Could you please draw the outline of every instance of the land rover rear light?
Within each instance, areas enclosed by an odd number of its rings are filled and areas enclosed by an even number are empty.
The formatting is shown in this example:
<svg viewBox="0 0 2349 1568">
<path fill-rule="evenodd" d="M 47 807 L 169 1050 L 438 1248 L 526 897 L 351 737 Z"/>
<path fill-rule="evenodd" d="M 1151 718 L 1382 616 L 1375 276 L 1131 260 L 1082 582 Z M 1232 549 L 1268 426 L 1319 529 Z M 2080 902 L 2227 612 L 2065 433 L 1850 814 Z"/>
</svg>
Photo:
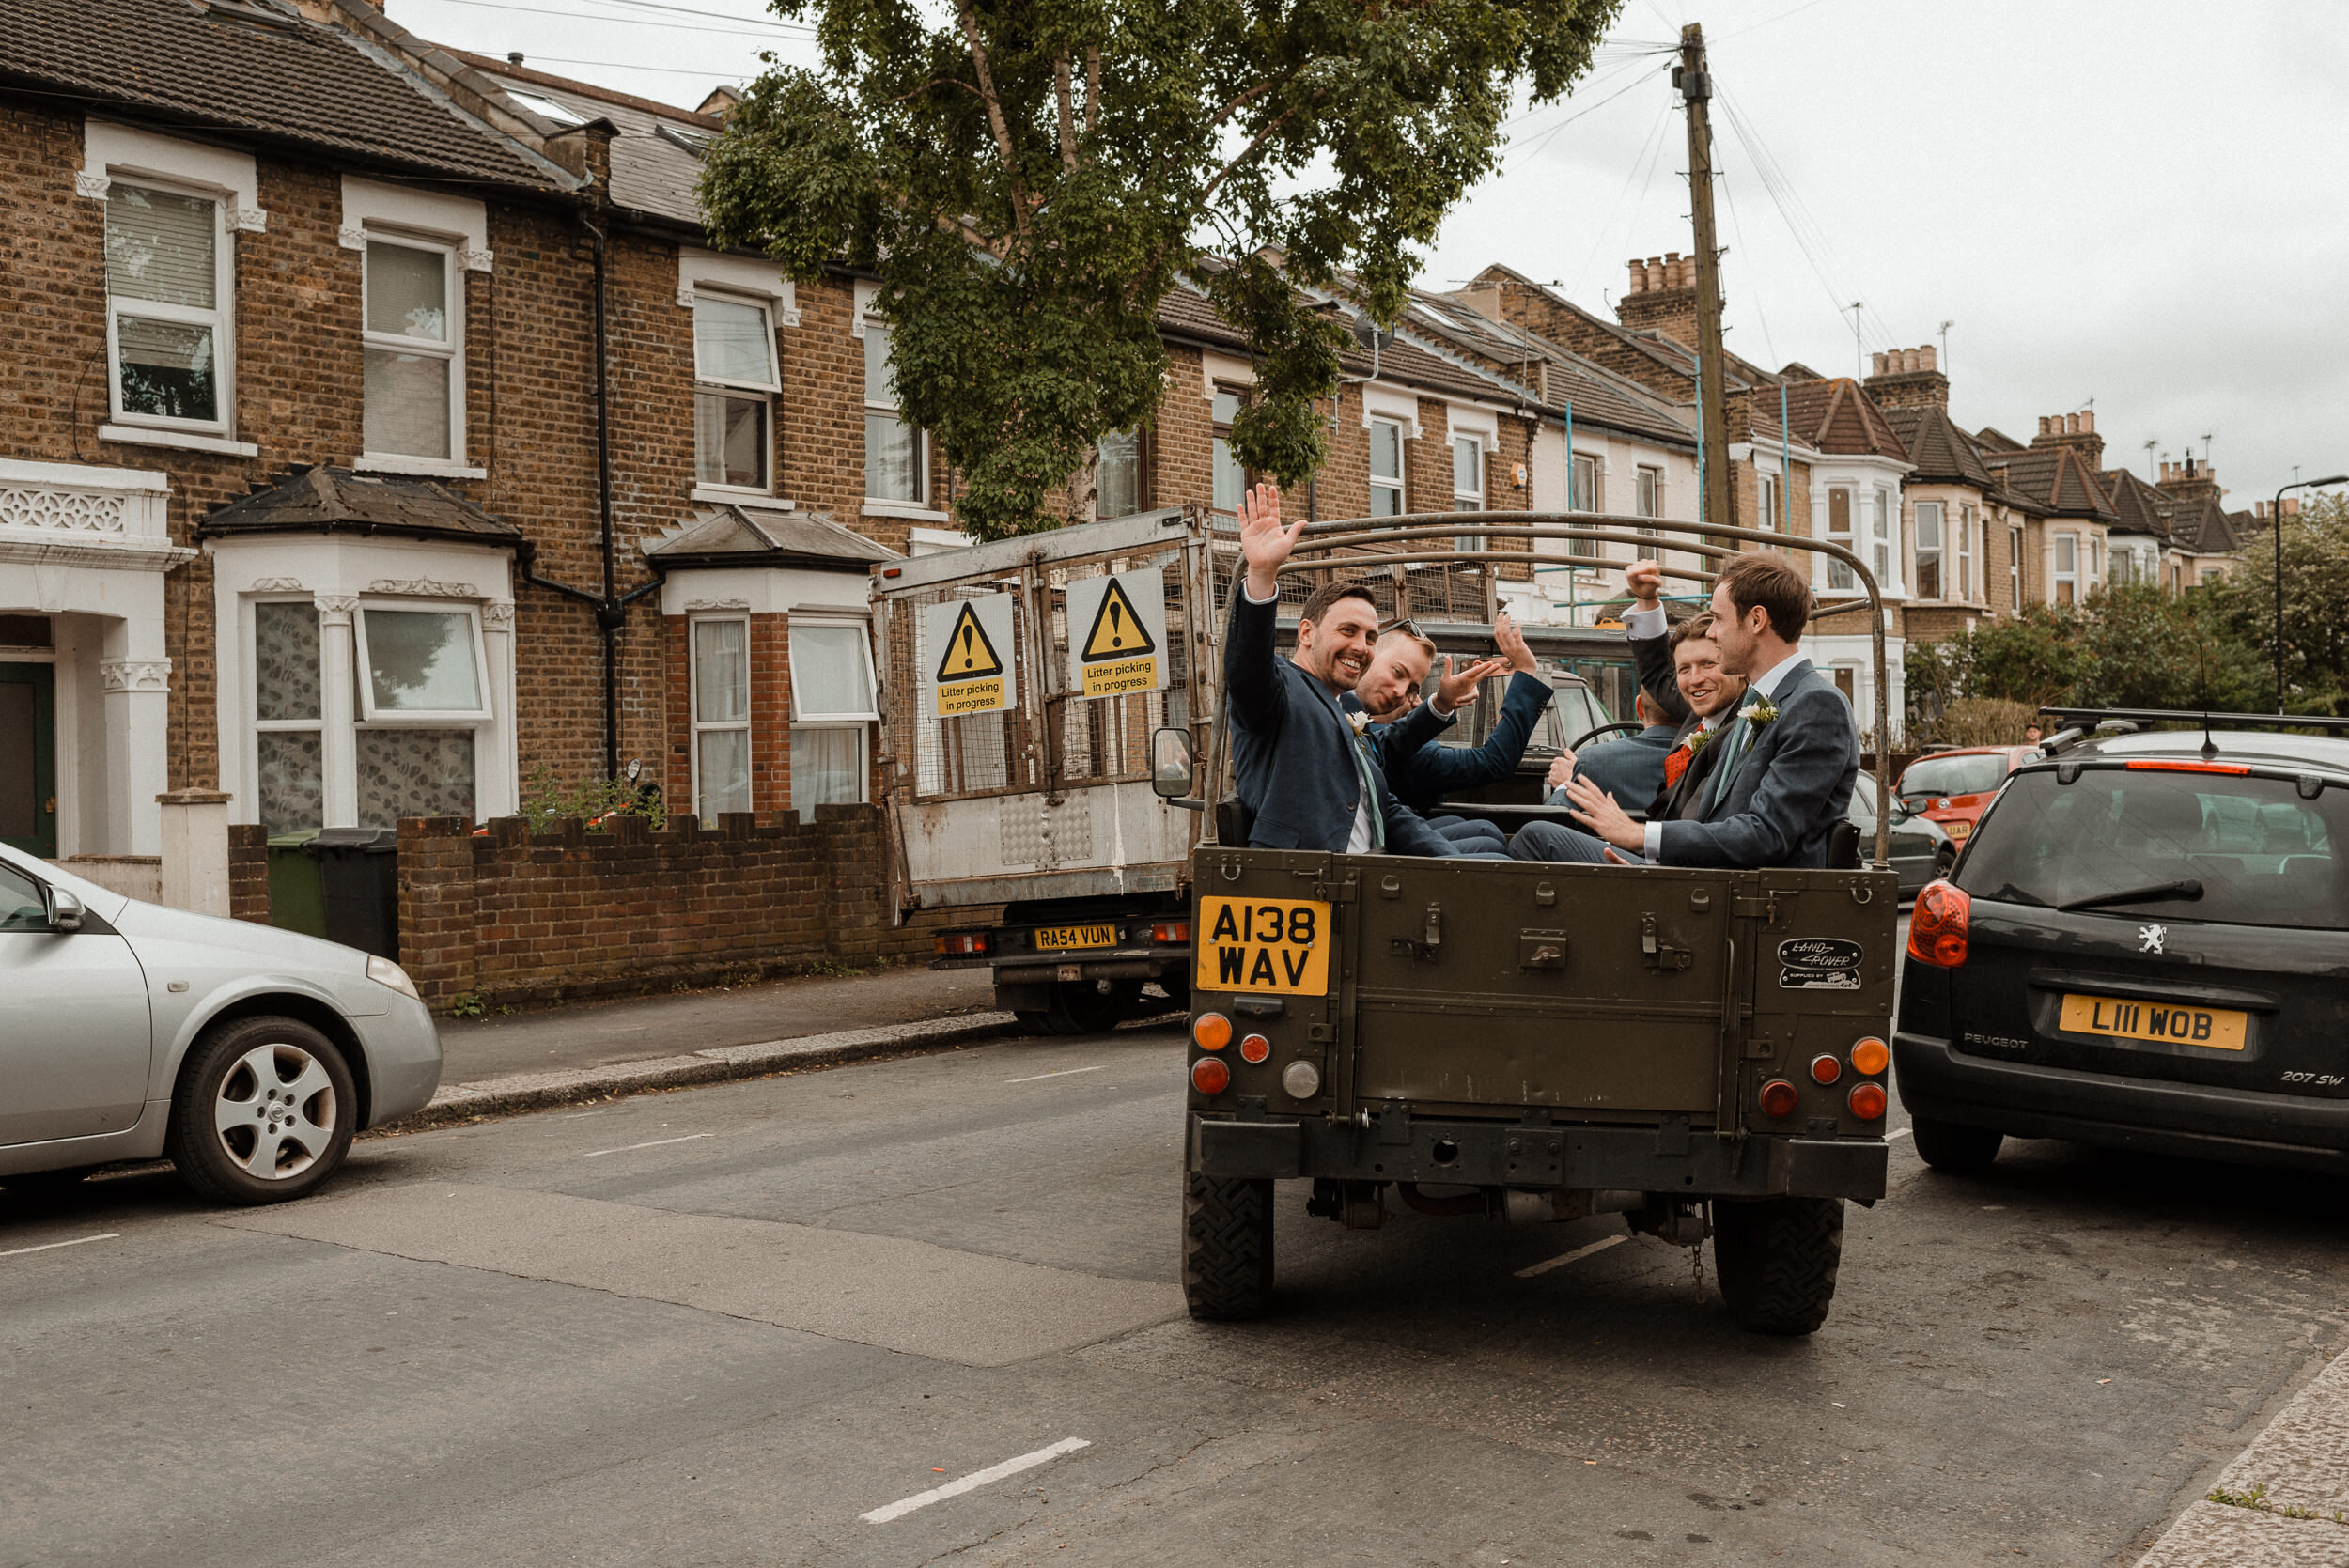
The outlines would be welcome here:
<svg viewBox="0 0 2349 1568">
<path fill-rule="evenodd" d="M 1188 944 L 1191 939 L 1191 926 L 1188 920 L 1170 922 L 1159 922 L 1151 926 L 1151 940 L 1162 944 Z"/>
<path fill-rule="evenodd" d="M 936 955 L 942 956 L 986 955 L 990 948 L 990 934 L 986 932 L 942 933 L 934 939 Z"/>
<path fill-rule="evenodd" d="M 1231 1021 L 1221 1014 L 1207 1013 L 1200 1016 L 1194 1020 L 1191 1032 L 1194 1042 L 1204 1050 L 1220 1051 L 1231 1042 L 1233 1031 Z"/>
<path fill-rule="evenodd" d="M 1791 1081 L 1781 1079 L 1771 1080 L 1764 1085 L 1759 1095 L 1760 1106 L 1766 1115 L 1775 1118 L 1783 1118 L 1793 1114 L 1797 1103 L 1797 1090 Z"/>
<path fill-rule="evenodd" d="M 1195 1062 L 1190 1070 L 1190 1079 L 1193 1087 L 1201 1094 L 1210 1095 L 1221 1094 L 1230 1084 L 1231 1076 L 1228 1064 L 1219 1057 L 1203 1057 Z"/>
<path fill-rule="evenodd" d="M 1949 882 L 1937 880 L 1921 891 L 1914 904 L 1906 950 L 1909 955 L 1930 966 L 1954 969 L 1965 964 L 1968 956 L 1970 896 Z"/>
<path fill-rule="evenodd" d="M 1284 1068 L 1281 1079 L 1283 1088 L 1291 1098 L 1301 1101 L 1313 1098 L 1317 1094 L 1321 1086 L 1321 1073 L 1314 1063 L 1300 1060 L 1293 1062 Z"/>
<path fill-rule="evenodd" d="M 1821 1054 L 1811 1063 L 1809 1070 L 1814 1081 L 1822 1085 L 1833 1084 L 1842 1075 L 1842 1062 L 1831 1054 Z"/>
<path fill-rule="evenodd" d="M 1242 1040 L 1238 1052 L 1243 1060 L 1251 1063 L 1260 1063 L 1268 1060 L 1271 1050 L 1270 1041 L 1261 1034 L 1252 1033 Z"/>
<path fill-rule="evenodd" d="M 1880 1121 L 1886 1113 L 1888 1101 L 1885 1090 L 1881 1085 L 1871 1082 L 1864 1082 L 1854 1086 L 1847 1097 L 1847 1103 L 1853 1115 L 1861 1122 Z"/>
<path fill-rule="evenodd" d="M 1863 1076 L 1874 1077 L 1883 1074 L 1889 1064 L 1889 1048 L 1882 1039 L 1869 1035 L 1861 1039 L 1853 1046 L 1850 1054 L 1850 1063 L 1854 1071 Z"/>
</svg>

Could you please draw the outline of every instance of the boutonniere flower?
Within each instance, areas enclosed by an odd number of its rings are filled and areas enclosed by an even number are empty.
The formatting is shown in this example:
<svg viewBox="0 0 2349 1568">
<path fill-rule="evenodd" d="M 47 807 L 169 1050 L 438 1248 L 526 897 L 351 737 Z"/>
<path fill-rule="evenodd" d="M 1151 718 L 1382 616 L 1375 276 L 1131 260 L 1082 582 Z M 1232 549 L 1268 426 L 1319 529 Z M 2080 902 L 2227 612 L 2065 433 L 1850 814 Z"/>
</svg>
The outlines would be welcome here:
<svg viewBox="0 0 2349 1568">
<path fill-rule="evenodd" d="M 1747 716 L 1750 724 L 1757 730 L 1766 726 L 1778 719 L 1779 709 L 1771 699 L 1766 696 L 1757 702 L 1749 711 Z"/>
<path fill-rule="evenodd" d="M 1355 736 L 1360 737 L 1365 732 L 1371 722 L 1369 715 L 1363 711 L 1355 711 L 1346 715 Z"/>
<path fill-rule="evenodd" d="M 1716 733 L 1716 728 L 1701 726 L 1691 733 L 1684 744 L 1692 757 L 1699 753 L 1708 746 Z"/>
</svg>

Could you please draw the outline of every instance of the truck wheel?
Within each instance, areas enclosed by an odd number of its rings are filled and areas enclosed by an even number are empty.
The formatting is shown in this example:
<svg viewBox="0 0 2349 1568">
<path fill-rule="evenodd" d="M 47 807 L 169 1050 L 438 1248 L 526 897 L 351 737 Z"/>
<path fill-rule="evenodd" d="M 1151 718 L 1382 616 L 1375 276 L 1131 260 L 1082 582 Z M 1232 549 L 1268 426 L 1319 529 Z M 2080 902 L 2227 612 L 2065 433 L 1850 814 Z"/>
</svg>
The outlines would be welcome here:
<svg viewBox="0 0 2349 1568">
<path fill-rule="evenodd" d="M 1997 1130 L 1914 1116 L 1911 1129 L 1919 1156 L 1935 1170 L 1956 1174 L 1976 1174 L 1987 1170 L 1994 1162 L 2001 1147 L 2004 1135 Z"/>
<path fill-rule="evenodd" d="M 1187 1172 L 1183 1246 L 1184 1287 L 1190 1317 L 1207 1320 L 1244 1320 L 1262 1316 L 1269 1305 L 1273 1268 L 1273 1182 L 1260 1178 L 1221 1178 Z"/>
<path fill-rule="evenodd" d="M 1046 1012 L 1031 1010 L 1014 1010 L 1014 1017 L 1020 1030 L 1033 1035 L 1047 1035 L 1057 1032 Z"/>
<path fill-rule="evenodd" d="M 1742 1327 L 1756 1333 L 1797 1335 L 1814 1332 L 1825 1321 L 1837 1281 L 1843 1226 L 1843 1202 L 1838 1198 L 1785 1197 L 1750 1202 L 1716 1201 L 1713 1206 L 1716 1263 L 1722 1296 Z"/>
<path fill-rule="evenodd" d="M 1109 1032 L 1121 1020 L 1140 992 L 1139 981 L 1083 981 L 1056 983 L 1046 1017 L 1057 1032 L 1066 1034 L 1089 1034 Z"/>
</svg>

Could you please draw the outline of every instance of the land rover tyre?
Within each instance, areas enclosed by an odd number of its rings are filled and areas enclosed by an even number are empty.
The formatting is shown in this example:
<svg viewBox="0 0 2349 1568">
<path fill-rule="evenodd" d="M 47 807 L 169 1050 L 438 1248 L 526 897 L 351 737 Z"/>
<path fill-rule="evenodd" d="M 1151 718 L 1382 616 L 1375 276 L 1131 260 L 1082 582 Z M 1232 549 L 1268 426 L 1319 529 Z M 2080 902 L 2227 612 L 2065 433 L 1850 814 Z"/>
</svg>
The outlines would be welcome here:
<svg viewBox="0 0 2349 1568">
<path fill-rule="evenodd" d="M 1837 1282 L 1843 1226 L 1843 1202 L 1837 1198 L 1782 1197 L 1747 1202 L 1718 1200 L 1713 1204 L 1714 1244 L 1720 1291 L 1735 1318 L 1748 1331 L 1784 1335 L 1809 1334 L 1824 1324 Z"/>
<path fill-rule="evenodd" d="M 1989 1169 L 1999 1152 L 2004 1135 L 1997 1130 L 1921 1117 L 1912 1117 L 1912 1133 L 1918 1156 L 1936 1171 L 1955 1174 L 1977 1174 Z"/>
<path fill-rule="evenodd" d="M 1269 1305 L 1273 1270 L 1273 1182 L 1264 1178 L 1223 1178 L 1188 1172 L 1184 1210 L 1183 1273 L 1188 1310 L 1193 1318 L 1212 1320 L 1244 1320 L 1262 1316 Z"/>
<path fill-rule="evenodd" d="M 353 1079 L 340 1048 L 317 1029 L 283 1016 L 231 1020 L 210 1031 L 191 1048 L 175 1087 L 165 1151 L 185 1182 L 209 1200 L 240 1204 L 273 1203 L 307 1195 L 334 1174 L 345 1157 L 355 1128 L 357 1104 Z"/>
</svg>

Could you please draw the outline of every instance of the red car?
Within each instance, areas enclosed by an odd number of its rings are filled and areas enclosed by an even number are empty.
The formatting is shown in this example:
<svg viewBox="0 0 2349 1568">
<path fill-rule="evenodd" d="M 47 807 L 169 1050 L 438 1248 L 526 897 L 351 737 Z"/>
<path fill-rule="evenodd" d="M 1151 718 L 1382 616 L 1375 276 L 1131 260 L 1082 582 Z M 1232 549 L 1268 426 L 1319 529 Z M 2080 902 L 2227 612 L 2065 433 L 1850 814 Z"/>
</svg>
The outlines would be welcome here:
<svg viewBox="0 0 2349 1568">
<path fill-rule="evenodd" d="M 1896 791 L 1898 802 L 1912 815 L 1921 815 L 1940 825 L 1960 846 L 2012 769 L 2042 753 L 2037 744 L 1962 749 L 1932 753 L 1915 760 L 1901 775 Z"/>
</svg>

